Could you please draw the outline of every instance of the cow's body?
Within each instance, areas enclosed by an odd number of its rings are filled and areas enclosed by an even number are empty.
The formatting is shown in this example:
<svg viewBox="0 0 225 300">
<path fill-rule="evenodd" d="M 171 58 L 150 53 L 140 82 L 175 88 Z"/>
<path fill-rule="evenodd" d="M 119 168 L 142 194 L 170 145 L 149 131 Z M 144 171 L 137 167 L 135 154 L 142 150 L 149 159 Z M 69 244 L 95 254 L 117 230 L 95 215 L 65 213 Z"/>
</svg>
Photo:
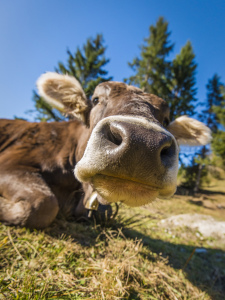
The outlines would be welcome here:
<svg viewBox="0 0 225 300">
<path fill-rule="evenodd" d="M 25 225 L 29 227 L 33 227 L 33 221 L 36 223 L 38 216 L 35 214 L 38 210 L 33 209 L 32 205 L 43 207 L 41 211 L 42 216 L 46 212 L 46 224 L 41 216 L 42 224 L 40 227 L 44 227 L 55 218 L 59 208 L 66 213 L 74 211 L 81 195 L 80 194 L 81 185 L 74 176 L 75 156 L 78 140 L 85 136 L 86 127 L 79 121 L 44 123 L 31 123 L 19 120 L 0 120 L 0 193 L 1 197 L 0 210 L 0 220 L 11 224 Z M 7 200 L 3 201 L 3 198 L 6 199 L 10 198 L 14 204 L 10 207 L 11 203 Z M 31 205 L 25 208 L 23 204 L 28 201 Z M 30 214 L 30 221 L 26 220 L 26 214 Z M 7 208 L 3 210 L 3 206 Z M 46 198 L 50 199 L 47 202 Z"/>
<path fill-rule="evenodd" d="M 84 205 L 93 190 L 97 191 L 99 202 L 104 203 L 122 201 L 132 206 L 144 205 L 159 196 L 164 197 L 170 196 L 175 192 L 176 186 L 175 180 L 177 175 L 178 147 L 175 137 L 183 134 L 186 140 L 201 139 L 205 140 L 195 144 L 206 144 L 209 140 L 209 131 L 197 121 L 191 130 L 183 129 L 191 125 L 182 118 L 182 127 L 179 122 L 171 124 L 170 131 L 164 128 L 164 124 L 169 118 L 169 110 L 165 101 L 153 95 L 146 94 L 136 88 L 120 83 L 106 83 L 98 86 L 93 97 L 93 102 L 91 106 L 78 83 L 69 77 L 50 73 L 41 78 L 39 86 L 42 95 L 46 97 L 48 101 L 59 109 L 79 116 L 82 122 L 77 119 L 68 122 L 38 123 L 31 123 L 19 120 L 0 120 L 0 220 L 8 224 L 24 226 L 32 228 L 43 228 L 49 225 L 60 211 L 68 215 L 80 216 L 84 211 Z"/>
</svg>

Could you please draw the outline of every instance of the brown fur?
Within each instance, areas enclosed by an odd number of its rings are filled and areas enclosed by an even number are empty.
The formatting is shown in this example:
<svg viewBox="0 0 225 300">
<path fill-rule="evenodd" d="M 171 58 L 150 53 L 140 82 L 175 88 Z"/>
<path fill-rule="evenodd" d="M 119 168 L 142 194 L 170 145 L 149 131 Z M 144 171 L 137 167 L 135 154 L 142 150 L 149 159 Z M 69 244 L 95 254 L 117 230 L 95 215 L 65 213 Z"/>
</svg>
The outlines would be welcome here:
<svg viewBox="0 0 225 300">
<path fill-rule="evenodd" d="M 141 139 L 140 147 L 150 147 L 150 153 L 155 151 L 158 145 L 164 143 L 166 131 L 163 127 L 164 120 L 169 120 L 169 108 L 165 101 L 156 96 L 143 93 L 140 89 L 121 83 L 111 82 L 100 84 L 96 89 L 92 99 L 98 98 L 99 103 L 92 108 L 92 104 L 86 97 L 79 83 L 74 78 L 53 73 L 48 73 L 41 76 L 38 82 L 39 92 L 53 106 L 62 111 L 70 114 L 79 118 L 68 122 L 34 123 L 18 120 L 0 120 L 0 221 L 10 225 L 18 225 L 33 228 L 44 228 L 50 224 L 59 212 L 66 215 L 78 217 L 85 213 L 84 203 L 92 192 L 94 187 L 91 182 L 81 183 L 74 177 L 74 168 L 83 156 L 88 141 L 94 129 L 99 122 L 110 116 L 127 116 L 141 118 L 141 122 L 154 123 L 158 129 L 154 132 L 154 125 L 149 133 L 145 128 L 138 129 L 134 123 L 131 129 L 129 123 L 127 131 L 132 132 L 132 140 L 136 143 Z M 145 160 L 143 156 L 141 166 L 139 155 L 134 152 L 138 145 L 133 149 L 128 149 L 132 155 L 132 162 L 123 162 L 121 169 L 129 167 L 131 171 L 137 169 L 142 168 L 141 175 L 145 179 Z M 134 178 L 135 182 L 133 185 L 139 189 L 139 180 Z M 98 161 L 93 150 L 93 159 L 98 166 Z M 172 126 L 172 130 L 176 132 L 176 126 Z M 158 186 L 160 182 L 158 178 L 155 182 Z M 123 176 L 123 169 L 118 172 Z M 143 185 L 140 181 L 140 191 Z M 130 181 L 126 179 L 128 186 Z M 146 194 L 148 190 L 145 185 Z M 141 148 L 141 152 L 146 151 Z"/>
</svg>

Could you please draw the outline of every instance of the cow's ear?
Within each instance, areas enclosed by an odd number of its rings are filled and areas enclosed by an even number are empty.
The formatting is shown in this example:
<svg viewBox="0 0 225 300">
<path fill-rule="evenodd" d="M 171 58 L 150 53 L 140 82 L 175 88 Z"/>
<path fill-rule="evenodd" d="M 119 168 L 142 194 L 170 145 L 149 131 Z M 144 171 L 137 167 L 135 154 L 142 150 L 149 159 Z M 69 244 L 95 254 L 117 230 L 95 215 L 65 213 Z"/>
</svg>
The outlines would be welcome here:
<svg viewBox="0 0 225 300">
<path fill-rule="evenodd" d="M 211 130 L 205 125 L 203 123 L 196 120 L 192 118 L 190 118 L 186 116 L 180 116 L 182 117 L 178 117 L 175 121 L 171 122 L 167 128 L 168 131 L 173 134 L 173 135 L 177 140 L 179 144 L 195 146 L 208 144 L 211 140 Z"/>
<path fill-rule="evenodd" d="M 90 109 L 89 101 L 86 96 L 80 84 L 74 77 L 67 75 L 63 75 L 56 73 L 48 72 L 40 76 L 40 77 L 37 81 L 38 90 L 40 94 L 48 104 L 60 111 L 66 114 L 74 116 L 80 119 L 86 123 L 88 118 L 87 115 Z"/>
</svg>

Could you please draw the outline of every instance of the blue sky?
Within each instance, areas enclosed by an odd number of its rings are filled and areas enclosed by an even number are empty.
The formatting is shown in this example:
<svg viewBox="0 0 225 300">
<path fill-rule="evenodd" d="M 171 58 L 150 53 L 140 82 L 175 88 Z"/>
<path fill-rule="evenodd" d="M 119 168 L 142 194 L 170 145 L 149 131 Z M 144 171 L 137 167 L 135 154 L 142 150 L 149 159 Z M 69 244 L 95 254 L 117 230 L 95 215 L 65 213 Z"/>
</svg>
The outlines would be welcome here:
<svg viewBox="0 0 225 300">
<path fill-rule="evenodd" d="M 107 48 L 106 56 L 111 59 L 106 68 L 116 81 L 121 81 L 132 73 L 127 63 L 140 53 L 139 46 L 143 43 L 143 39 L 149 35 L 149 26 L 155 23 L 159 16 L 164 16 L 169 23 L 169 29 L 172 33 L 170 40 L 176 44 L 172 55 L 175 56 L 189 39 L 192 43 L 198 65 L 197 74 L 198 100 L 204 100 L 206 92 L 205 87 L 208 80 L 215 73 L 219 74 L 225 83 L 225 0 L 219 0 L 145 0 L 122 0 L 118 1 L 96 0 L 92 1 L 84 0 L 80 1 L 72 0 L 0 0 L 0 118 L 13 118 L 13 116 L 28 117 L 24 112 L 33 108 L 32 95 L 36 80 L 43 72 L 54 71 L 58 61 L 66 62 L 67 56 L 66 51 L 68 47 L 73 53 L 77 46 L 82 46 L 88 37 L 93 37 L 98 33 L 103 34 Z"/>
</svg>

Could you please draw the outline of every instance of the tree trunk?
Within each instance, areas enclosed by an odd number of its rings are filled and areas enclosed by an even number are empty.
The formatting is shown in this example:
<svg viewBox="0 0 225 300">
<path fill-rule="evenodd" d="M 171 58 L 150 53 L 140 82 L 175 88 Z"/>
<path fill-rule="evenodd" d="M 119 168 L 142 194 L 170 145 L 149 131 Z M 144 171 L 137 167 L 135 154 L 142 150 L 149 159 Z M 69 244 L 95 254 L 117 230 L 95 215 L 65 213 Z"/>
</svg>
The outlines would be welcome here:
<svg viewBox="0 0 225 300">
<path fill-rule="evenodd" d="M 198 165 L 198 172 L 196 182 L 194 189 L 194 194 L 198 192 L 199 190 L 200 182 L 203 168 L 204 168 L 203 164 L 202 163 Z M 206 156 L 206 152 L 207 150 L 205 146 L 203 146 L 201 153 L 201 157 L 203 160 Z"/>
<path fill-rule="evenodd" d="M 203 166 L 202 164 L 199 164 L 198 168 L 198 172 L 196 182 L 194 189 L 194 194 L 198 192 L 199 190 L 200 181 L 202 172 Z"/>
</svg>

